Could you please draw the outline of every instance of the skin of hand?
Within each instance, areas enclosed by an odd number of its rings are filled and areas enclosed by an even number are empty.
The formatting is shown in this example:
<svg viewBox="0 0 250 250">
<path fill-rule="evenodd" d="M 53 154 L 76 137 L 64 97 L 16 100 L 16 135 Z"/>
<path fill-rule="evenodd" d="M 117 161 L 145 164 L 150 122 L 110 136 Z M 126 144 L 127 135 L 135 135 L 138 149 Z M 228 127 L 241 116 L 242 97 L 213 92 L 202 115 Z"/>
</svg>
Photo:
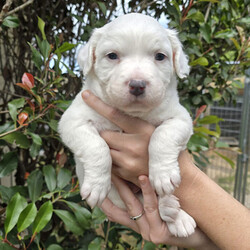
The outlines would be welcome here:
<svg viewBox="0 0 250 250">
<path fill-rule="evenodd" d="M 148 123 L 141 121 L 136 127 L 136 128 L 132 134 L 128 133 L 127 130 L 132 131 L 132 128 L 123 127 L 124 133 L 115 132 L 111 131 L 102 131 L 100 134 L 109 146 L 113 164 L 112 171 L 115 175 L 119 176 L 126 180 L 131 182 L 140 187 L 138 180 L 139 175 L 148 175 L 148 146 L 151 136 L 155 129 L 155 127 Z M 132 122 L 126 125 L 129 126 L 134 126 Z"/>
<path fill-rule="evenodd" d="M 84 91 L 82 95 L 84 102 L 100 114 L 121 128 L 125 133 L 120 133 L 109 131 L 102 132 L 101 135 L 106 141 L 111 149 L 111 155 L 114 162 L 112 182 L 116 185 L 121 197 L 127 206 L 127 212 L 114 206 L 110 200 L 106 199 L 102 206 L 103 209 L 111 220 L 127 226 L 140 233 L 145 239 L 150 240 L 156 243 L 163 243 L 187 247 L 192 247 L 196 249 L 218 249 L 214 243 L 222 249 L 250 249 L 250 213 L 248 209 L 243 206 L 237 201 L 223 190 L 194 165 L 191 156 L 186 152 L 182 152 L 178 158 L 182 180 L 180 186 L 176 189 L 174 194 L 180 199 L 181 207 L 187 212 L 196 220 L 198 227 L 193 235 L 186 238 L 177 238 L 170 235 L 165 224 L 159 216 L 156 194 L 152 189 L 146 175 L 148 175 L 148 153 L 147 149 L 150 138 L 155 128 L 146 122 L 136 118 L 130 117 L 111 107 L 105 104 L 98 98 L 88 91 Z M 133 194 L 130 189 L 121 178 L 132 182 L 141 187 L 144 198 L 144 205 L 145 215 L 135 222 L 130 220 L 129 216 L 134 216 L 139 214 L 143 211 L 143 207 Z M 153 234 L 159 226 L 158 234 Z M 200 228 L 206 234 L 202 233 L 199 229 Z M 214 242 L 212 243 L 209 238 Z"/>
</svg>

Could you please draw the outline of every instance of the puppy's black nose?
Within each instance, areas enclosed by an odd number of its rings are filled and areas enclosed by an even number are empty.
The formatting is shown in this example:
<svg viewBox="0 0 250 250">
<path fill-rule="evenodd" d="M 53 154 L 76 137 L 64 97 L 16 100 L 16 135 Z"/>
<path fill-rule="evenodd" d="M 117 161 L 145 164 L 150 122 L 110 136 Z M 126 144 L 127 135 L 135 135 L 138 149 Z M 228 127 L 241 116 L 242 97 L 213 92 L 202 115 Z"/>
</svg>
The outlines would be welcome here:
<svg viewBox="0 0 250 250">
<path fill-rule="evenodd" d="M 131 80 L 129 83 L 129 92 L 133 95 L 138 96 L 144 93 L 145 91 L 146 86 L 146 82 L 142 80 Z"/>
</svg>

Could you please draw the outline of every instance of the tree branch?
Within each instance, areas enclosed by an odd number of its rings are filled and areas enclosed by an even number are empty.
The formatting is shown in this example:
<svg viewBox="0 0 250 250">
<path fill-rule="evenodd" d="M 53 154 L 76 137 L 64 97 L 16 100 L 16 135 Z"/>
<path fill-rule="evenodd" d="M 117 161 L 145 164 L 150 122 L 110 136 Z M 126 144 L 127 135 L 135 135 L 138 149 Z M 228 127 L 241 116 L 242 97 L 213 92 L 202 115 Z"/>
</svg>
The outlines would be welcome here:
<svg viewBox="0 0 250 250">
<path fill-rule="evenodd" d="M 11 15 L 23 9 L 34 2 L 34 0 L 30 0 L 26 2 L 20 6 L 19 6 L 16 8 L 10 11 L 6 14 L 6 16 Z"/>
<path fill-rule="evenodd" d="M 13 0 L 6 0 L 6 2 L 2 9 L 0 13 L 0 25 L 1 25 L 5 17 L 6 17 L 10 7 L 12 4 Z"/>
</svg>

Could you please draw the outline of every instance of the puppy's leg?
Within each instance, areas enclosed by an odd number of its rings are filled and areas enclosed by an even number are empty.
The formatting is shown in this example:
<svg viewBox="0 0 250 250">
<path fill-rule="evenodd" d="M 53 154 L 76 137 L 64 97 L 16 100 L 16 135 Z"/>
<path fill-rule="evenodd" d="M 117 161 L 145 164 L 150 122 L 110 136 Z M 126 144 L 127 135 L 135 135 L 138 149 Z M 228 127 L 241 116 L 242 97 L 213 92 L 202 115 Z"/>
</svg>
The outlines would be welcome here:
<svg viewBox="0 0 250 250">
<path fill-rule="evenodd" d="M 162 196 L 165 194 L 171 194 L 181 181 L 178 162 L 178 158 L 180 151 L 184 149 L 189 138 L 192 132 L 192 124 L 191 120 L 187 115 L 187 118 L 177 117 L 168 120 L 158 127 L 156 129 L 151 137 L 149 148 L 149 177 L 152 185 L 155 189 L 158 195 Z"/>
<path fill-rule="evenodd" d="M 180 205 L 178 199 L 173 195 L 164 195 L 163 197 L 159 197 L 159 209 L 161 218 L 167 223 L 170 233 L 178 237 L 186 237 L 193 233 L 196 226 L 196 224 L 193 218 L 180 208 Z"/>
<path fill-rule="evenodd" d="M 111 159 L 108 147 L 98 147 L 94 150 L 89 148 L 85 150 L 85 154 L 79 157 L 79 152 L 75 156 L 76 168 L 76 172 L 79 180 L 80 186 L 80 192 L 82 199 L 86 199 L 88 204 L 92 207 L 98 205 L 100 206 L 105 198 L 106 198 L 110 190 L 111 186 Z M 89 157 L 86 157 L 86 154 L 89 154 Z M 93 157 L 90 156 L 94 153 Z"/>
<path fill-rule="evenodd" d="M 98 132 L 92 124 L 85 121 L 80 121 L 69 116 L 73 113 L 70 109 L 62 118 L 60 122 L 60 130 L 61 136 L 64 142 L 71 150 L 74 154 L 76 162 L 76 170 L 80 183 L 80 193 L 83 199 L 87 199 L 88 204 L 92 207 L 96 205 L 101 205 L 101 204 L 107 195 L 111 187 L 111 172 L 112 160 L 110 154 L 109 148 L 105 141 L 100 136 Z"/>
<path fill-rule="evenodd" d="M 180 209 L 180 205 L 178 200 L 175 196 L 171 195 L 180 182 L 181 182 L 178 161 L 179 152 L 184 149 L 189 138 L 192 133 L 192 122 L 188 114 L 184 114 L 184 116 L 175 117 L 166 121 L 156 129 L 151 138 L 149 146 L 149 177 L 152 185 L 155 189 L 160 198 L 159 199 L 159 208 L 162 219 L 166 221 L 170 232 L 175 235 L 181 237 L 185 237 L 194 232 L 195 222 L 192 217 L 182 210 Z"/>
</svg>

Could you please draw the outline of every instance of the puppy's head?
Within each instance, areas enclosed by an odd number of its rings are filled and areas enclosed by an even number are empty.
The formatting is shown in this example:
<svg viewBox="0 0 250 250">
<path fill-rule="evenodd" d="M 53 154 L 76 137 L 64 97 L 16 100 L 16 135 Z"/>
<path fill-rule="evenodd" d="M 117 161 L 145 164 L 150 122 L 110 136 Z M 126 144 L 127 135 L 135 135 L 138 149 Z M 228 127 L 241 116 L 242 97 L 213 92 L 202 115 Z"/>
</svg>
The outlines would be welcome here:
<svg viewBox="0 0 250 250">
<path fill-rule="evenodd" d="M 88 43 L 79 51 L 78 58 L 78 62 L 84 73 L 88 77 L 93 80 L 97 80 L 103 95 L 100 97 L 110 104 L 126 112 L 146 112 L 156 107 L 168 96 L 173 95 L 176 88 L 175 74 L 182 78 L 188 75 L 189 71 L 188 60 L 182 49 L 182 46 L 174 30 L 164 29 L 154 18 L 140 14 L 129 14 L 120 17 L 101 28 L 94 31 Z"/>
</svg>

